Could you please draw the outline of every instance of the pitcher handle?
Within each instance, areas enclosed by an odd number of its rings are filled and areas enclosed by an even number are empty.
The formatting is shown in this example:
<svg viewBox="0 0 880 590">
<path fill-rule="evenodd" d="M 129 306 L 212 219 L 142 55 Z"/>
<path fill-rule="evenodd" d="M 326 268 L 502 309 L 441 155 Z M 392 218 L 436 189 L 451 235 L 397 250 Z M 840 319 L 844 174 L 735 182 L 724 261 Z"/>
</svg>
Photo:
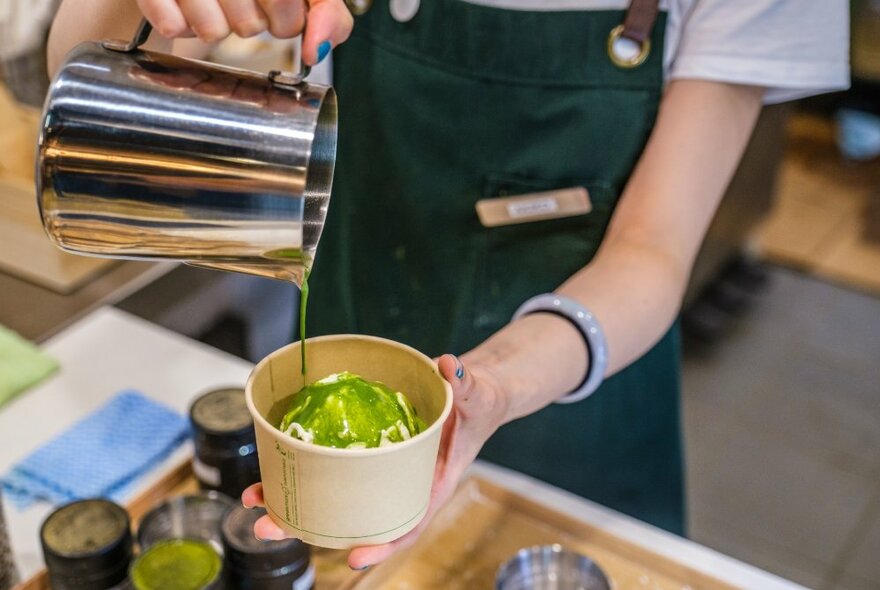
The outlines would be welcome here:
<svg viewBox="0 0 880 590">
<path fill-rule="evenodd" d="M 102 47 L 109 50 L 124 53 L 130 53 L 139 49 L 148 39 L 153 29 L 151 23 L 144 17 L 140 23 L 132 39 L 128 42 L 119 40 L 106 40 L 101 43 Z M 302 59 L 302 52 L 300 49 L 300 71 L 296 73 L 284 73 L 277 70 L 269 71 L 268 76 L 269 80 L 275 84 L 286 86 L 297 86 L 304 83 L 304 79 L 310 74 L 310 67 Z"/>
</svg>

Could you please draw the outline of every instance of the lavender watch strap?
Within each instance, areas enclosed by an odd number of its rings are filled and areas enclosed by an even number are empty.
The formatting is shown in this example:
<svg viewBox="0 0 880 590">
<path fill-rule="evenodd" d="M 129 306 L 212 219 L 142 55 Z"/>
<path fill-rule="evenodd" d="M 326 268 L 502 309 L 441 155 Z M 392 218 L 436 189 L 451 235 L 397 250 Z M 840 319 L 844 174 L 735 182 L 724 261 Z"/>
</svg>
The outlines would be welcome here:
<svg viewBox="0 0 880 590">
<path fill-rule="evenodd" d="M 555 402 L 561 404 L 573 403 L 584 399 L 593 393 L 602 383 L 607 365 L 607 344 L 601 326 L 590 312 L 576 301 L 570 298 L 550 293 L 546 293 L 530 298 L 519 307 L 513 316 L 514 320 L 530 313 L 543 312 L 553 313 L 567 319 L 579 329 L 587 345 L 589 354 L 589 365 L 585 379 L 578 388 Z"/>
</svg>

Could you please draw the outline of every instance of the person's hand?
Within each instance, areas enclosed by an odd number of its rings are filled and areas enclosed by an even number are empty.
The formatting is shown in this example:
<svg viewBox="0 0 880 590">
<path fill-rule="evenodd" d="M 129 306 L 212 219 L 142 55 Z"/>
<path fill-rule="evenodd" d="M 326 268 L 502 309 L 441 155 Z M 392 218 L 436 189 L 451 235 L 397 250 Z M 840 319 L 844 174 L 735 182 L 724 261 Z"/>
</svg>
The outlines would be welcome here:
<svg viewBox="0 0 880 590">
<path fill-rule="evenodd" d="M 141 11 L 160 35 L 169 39 L 196 36 L 204 42 L 216 42 L 234 33 L 242 37 L 250 37 L 266 31 L 278 38 L 289 38 L 299 35 L 304 29 L 303 56 L 304 62 L 312 66 L 322 60 L 331 50 L 349 38 L 353 25 L 353 18 L 343 0 L 136 0 Z"/>
<path fill-rule="evenodd" d="M 473 461 L 488 438 L 502 423 L 506 415 L 506 401 L 500 382 L 488 368 L 475 364 L 471 366 L 467 364 L 467 355 L 463 356 L 464 364 L 452 355 L 443 355 L 438 363 L 442 375 L 452 385 L 454 400 L 453 410 L 444 425 L 434 477 L 430 504 L 426 516 L 416 528 L 399 539 L 386 544 L 354 548 L 349 554 L 348 563 L 352 569 L 361 570 L 384 560 L 398 550 L 412 544 L 429 524 L 435 514 L 452 495 L 465 470 Z M 260 539 L 275 540 L 286 538 L 286 534 L 266 515 L 255 521 L 254 534 Z M 262 484 L 257 483 L 244 490 L 241 501 L 248 508 L 263 505 Z"/>
</svg>

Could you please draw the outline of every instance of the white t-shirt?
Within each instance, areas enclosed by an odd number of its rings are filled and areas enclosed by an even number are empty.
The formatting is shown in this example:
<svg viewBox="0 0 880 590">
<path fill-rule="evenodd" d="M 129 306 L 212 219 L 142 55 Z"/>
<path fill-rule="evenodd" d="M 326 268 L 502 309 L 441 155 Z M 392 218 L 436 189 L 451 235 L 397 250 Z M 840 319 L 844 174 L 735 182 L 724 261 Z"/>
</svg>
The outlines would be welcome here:
<svg viewBox="0 0 880 590">
<path fill-rule="evenodd" d="M 830 91 L 846 89 L 849 85 L 849 0 L 661 0 L 660 7 L 668 12 L 664 62 L 666 80 L 681 79 L 701 79 L 767 87 L 764 103 L 776 103 Z M 623 9 L 629 5 L 629 0 L 462 0 L 470 3 L 516 10 L 546 11 Z"/>
</svg>

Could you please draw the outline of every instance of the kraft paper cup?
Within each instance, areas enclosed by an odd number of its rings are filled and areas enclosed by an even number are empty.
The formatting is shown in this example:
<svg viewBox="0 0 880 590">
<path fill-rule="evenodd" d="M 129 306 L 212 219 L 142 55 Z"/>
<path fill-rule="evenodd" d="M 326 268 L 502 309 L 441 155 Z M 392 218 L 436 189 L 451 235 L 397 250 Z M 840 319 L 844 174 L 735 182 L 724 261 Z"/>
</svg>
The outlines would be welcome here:
<svg viewBox="0 0 880 590">
<path fill-rule="evenodd" d="M 289 534 L 313 545 L 338 549 L 389 542 L 412 530 L 422 519 L 427 511 L 443 423 L 452 409 L 452 391 L 432 360 L 410 347 L 386 339 L 357 335 L 336 335 L 307 339 L 306 346 L 308 375 L 301 375 L 300 342 L 295 342 L 272 353 L 255 367 L 246 386 L 246 400 L 254 421 L 266 508 L 273 521 Z M 384 447 L 365 449 L 338 449 L 306 443 L 281 432 L 266 419 L 274 403 L 298 391 L 306 384 L 342 371 L 349 371 L 369 380 L 379 381 L 406 395 L 428 428 L 411 439 Z"/>
</svg>

